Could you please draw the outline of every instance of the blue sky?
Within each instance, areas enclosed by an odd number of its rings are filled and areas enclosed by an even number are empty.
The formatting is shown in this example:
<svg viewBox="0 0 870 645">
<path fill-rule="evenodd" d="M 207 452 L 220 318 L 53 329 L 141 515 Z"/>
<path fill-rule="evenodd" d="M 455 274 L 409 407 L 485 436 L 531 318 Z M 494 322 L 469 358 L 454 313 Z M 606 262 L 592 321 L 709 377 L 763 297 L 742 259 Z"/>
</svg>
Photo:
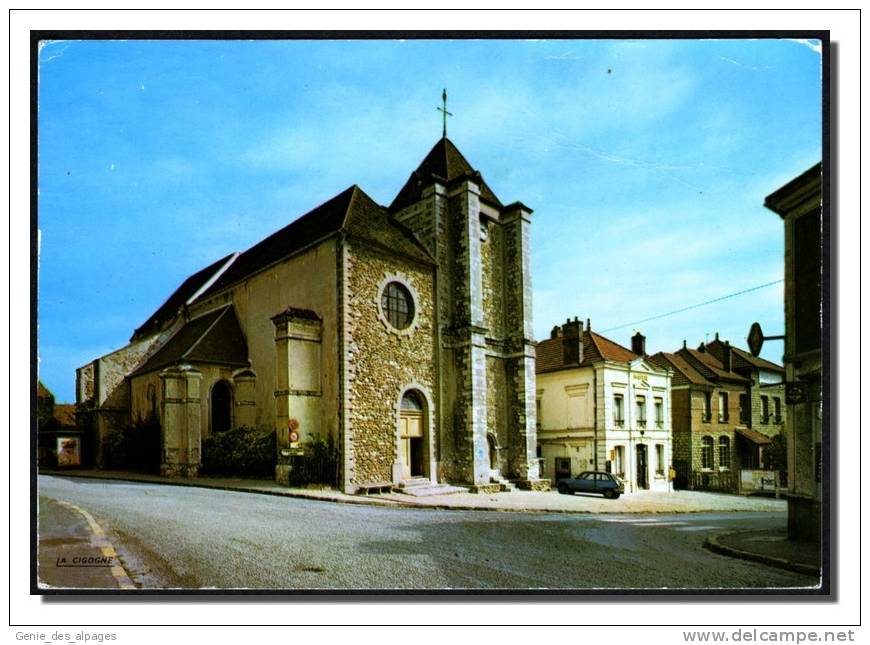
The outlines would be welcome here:
<svg viewBox="0 0 870 645">
<path fill-rule="evenodd" d="M 818 44 L 786 40 L 611 40 L 447 41 L 66 41 L 43 44 L 39 68 L 39 339 L 40 377 L 61 401 L 74 401 L 75 368 L 126 343 L 132 332 L 188 275 L 228 253 L 248 247 L 354 183 L 386 205 L 441 135 L 440 93 L 448 88 L 449 136 L 505 204 L 519 199 L 533 209 L 532 247 L 535 331 L 539 340 L 568 316 L 592 319 L 593 328 L 625 346 L 636 328 L 646 334 L 648 352 L 676 350 L 685 338 L 693 347 L 715 332 L 743 347 L 750 324 L 757 319 L 768 334 L 783 332 L 781 284 L 638 325 L 631 323 L 783 278 L 781 219 L 761 206 L 765 196 L 821 159 L 821 60 Z M 779 362 L 783 345 L 771 340 L 762 355 Z"/>
</svg>

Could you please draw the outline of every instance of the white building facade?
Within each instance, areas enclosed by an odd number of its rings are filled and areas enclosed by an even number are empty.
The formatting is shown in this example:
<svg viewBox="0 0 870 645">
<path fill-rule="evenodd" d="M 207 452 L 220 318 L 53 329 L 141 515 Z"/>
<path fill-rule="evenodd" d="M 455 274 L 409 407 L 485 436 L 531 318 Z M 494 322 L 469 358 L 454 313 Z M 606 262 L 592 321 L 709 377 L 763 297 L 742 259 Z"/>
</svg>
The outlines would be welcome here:
<svg viewBox="0 0 870 645">
<path fill-rule="evenodd" d="M 543 476 L 553 481 L 588 470 L 609 471 L 625 480 L 626 493 L 649 489 L 665 491 L 669 489 L 668 472 L 671 461 L 671 372 L 646 360 L 643 335 L 636 334 L 629 350 L 592 331 L 576 319 L 554 328 L 549 339 L 539 343 L 537 375 L 538 444 Z"/>
</svg>

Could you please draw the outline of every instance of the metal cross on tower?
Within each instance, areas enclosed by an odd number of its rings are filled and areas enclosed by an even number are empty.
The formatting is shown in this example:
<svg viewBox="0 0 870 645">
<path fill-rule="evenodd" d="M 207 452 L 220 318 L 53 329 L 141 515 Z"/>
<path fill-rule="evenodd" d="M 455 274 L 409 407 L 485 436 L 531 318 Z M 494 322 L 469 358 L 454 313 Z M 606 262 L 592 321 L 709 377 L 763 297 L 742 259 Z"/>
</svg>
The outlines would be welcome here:
<svg viewBox="0 0 870 645">
<path fill-rule="evenodd" d="M 447 116 L 453 116 L 453 114 L 446 109 L 447 94 L 445 88 L 442 93 L 442 99 L 443 107 L 436 107 L 436 110 L 442 112 L 443 122 L 443 129 L 442 134 L 443 138 L 446 138 L 446 134 Z"/>
</svg>

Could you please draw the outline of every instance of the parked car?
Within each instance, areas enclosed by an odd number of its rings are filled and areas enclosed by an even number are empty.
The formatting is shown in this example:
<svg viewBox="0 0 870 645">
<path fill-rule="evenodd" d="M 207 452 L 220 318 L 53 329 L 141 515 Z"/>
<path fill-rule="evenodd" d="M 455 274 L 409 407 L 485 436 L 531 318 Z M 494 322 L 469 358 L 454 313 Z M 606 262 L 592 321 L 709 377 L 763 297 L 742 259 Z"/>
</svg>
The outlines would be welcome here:
<svg viewBox="0 0 870 645">
<path fill-rule="evenodd" d="M 580 473 L 576 478 L 564 478 L 557 481 L 557 489 L 560 494 L 574 494 L 575 492 L 598 493 L 609 499 L 617 499 L 624 491 L 624 484 L 619 478 L 610 473 L 597 471 L 588 471 Z"/>
</svg>

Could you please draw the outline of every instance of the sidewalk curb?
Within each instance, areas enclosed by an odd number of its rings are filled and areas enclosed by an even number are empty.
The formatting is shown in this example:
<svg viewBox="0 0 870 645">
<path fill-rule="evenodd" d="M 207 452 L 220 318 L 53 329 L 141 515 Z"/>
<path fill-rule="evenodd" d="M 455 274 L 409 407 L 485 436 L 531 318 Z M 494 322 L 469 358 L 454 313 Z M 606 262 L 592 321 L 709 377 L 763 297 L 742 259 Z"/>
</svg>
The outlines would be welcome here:
<svg viewBox="0 0 870 645">
<path fill-rule="evenodd" d="M 709 536 L 704 543 L 705 548 L 718 554 L 761 563 L 807 575 L 820 576 L 820 568 L 811 565 L 795 562 L 785 559 L 742 550 L 722 544 L 718 539 L 723 536 L 751 532 L 749 531 L 736 531 L 723 534 Z"/>
<path fill-rule="evenodd" d="M 197 478 L 185 479 L 166 479 L 156 476 L 127 472 L 115 474 L 106 474 L 100 471 L 50 470 L 39 470 L 40 475 L 100 480 L 122 481 L 217 490 L 303 499 L 323 502 L 399 508 L 424 509 L 447 511 L 477 511 L 503 513 L 549 514 L 601 515 L 619 514 L 630 515 L 719 513 L 742 512 L 756 512 L 750 509 L 711 509 L 707 508 L 648 510 L 614 508 L 611 512 L 596 509 L 492 507 L 419 501 L 426 498 L 414 498 L 406 500 L 392 499 L 381 499 L 371 496 L 353 496 L 340 493 L 324 496 L 305 492 L 298 489 L 267 489 L 226 484 L 205 483 Z"/>
</svg>

